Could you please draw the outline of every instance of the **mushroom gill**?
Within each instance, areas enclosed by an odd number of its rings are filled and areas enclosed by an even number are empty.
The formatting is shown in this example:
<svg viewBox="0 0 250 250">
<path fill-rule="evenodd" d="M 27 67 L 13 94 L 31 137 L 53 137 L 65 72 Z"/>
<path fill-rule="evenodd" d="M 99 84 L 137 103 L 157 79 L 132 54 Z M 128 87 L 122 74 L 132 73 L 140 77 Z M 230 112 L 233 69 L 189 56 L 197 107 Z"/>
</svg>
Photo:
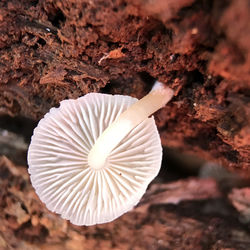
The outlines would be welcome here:
<svg viewBox="0 0 250 250">
<path fill-rule="evenodd" d="M 48 209 L 59 214 L 64 218 L 69 220 L 76 225 L 91 225 L 110 222 L 133 208 L 145 192 L 148 185 L 158 173 L 161 165 L 162 149 L 159 135 L 153 117 L 147 118 L 151 113 L 160 108 L 155 107 L 151 110 L 144 110 L 142 116 L 137 109 L 132 116 L 127 114 L 129 110 L 133 111 L 132 107 L 138 107 L 139 100 L 128 96 L 91 93 L 74 100 L 66 100 L 62 101 L 59 108 L 52 108 L 39 123 L 34 131 L 28 153 L 28 162 L 31 181 L 39 197 L 46 205 Z M 138 119 L 133 123 L 129 122 L 129 128 L 123 125 L 125 119 L 132 119 L 135 115 Z M 148 106 L 152 100 L 159 99 L 159 95 L 149 99 Z M 163 106 L 172 96 L 161 103 L 156 105 Z M 115 123 L 116 128 L 111 130 Z"/>
</svg>

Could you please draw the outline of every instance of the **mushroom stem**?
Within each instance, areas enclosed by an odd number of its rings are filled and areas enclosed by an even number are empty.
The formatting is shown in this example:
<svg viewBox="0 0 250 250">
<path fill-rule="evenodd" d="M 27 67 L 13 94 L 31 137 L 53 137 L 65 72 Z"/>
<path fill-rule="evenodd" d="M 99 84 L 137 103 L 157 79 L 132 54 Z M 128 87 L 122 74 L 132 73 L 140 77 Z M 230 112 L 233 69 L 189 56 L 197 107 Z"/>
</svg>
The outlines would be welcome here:
<svg viewBox="0 0 250 250">
<path fill-rule="evenodd" d="M 142 122 L 159 109 L 166 105 L 170 101 L 173 96 L 173 90 L 169 88 L 158 82 L 157 81 L 151 92 L 131 106 L 125 111 L 107 128 L 104 131 L 99 137 L 90 151 L 88 157 L 88 163 L 90 167 L 97 170 L 103 168 L 106 164 L 109 156 L 112 151 L 130 131 Z"/>
</svg>

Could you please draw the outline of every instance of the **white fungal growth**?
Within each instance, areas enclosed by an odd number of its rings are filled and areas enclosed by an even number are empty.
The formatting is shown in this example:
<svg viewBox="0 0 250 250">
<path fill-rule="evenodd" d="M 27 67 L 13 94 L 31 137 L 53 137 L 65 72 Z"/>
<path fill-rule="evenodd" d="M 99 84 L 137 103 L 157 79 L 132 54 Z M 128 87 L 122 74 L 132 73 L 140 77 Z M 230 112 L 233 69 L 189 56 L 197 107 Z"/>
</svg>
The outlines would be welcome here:
<svg viewBox="0 0 250 250">
<path fill-rule="evenodd" d="M 151 181 L 159 172 L 162 156 L 162 149 L 159 135 L 153 117 L 147 118 L 171 99 L 173 92 L 168 88 L 162 88 L 151 91 L 147 96 L 140 100 L 127 96 L 92 93 L 75 100 L 63 100 L 59 108 L 52 108 L 39 123 L 33 134 L 28 153 L 29 172 L 31 177 L 31 181 L 39 197 L 51 211 L 61 214 L 62 218 L 70 220 L 75 225 L 92 225 L 111 221 L 133 208 L 139 201 Z"/>
</svg>

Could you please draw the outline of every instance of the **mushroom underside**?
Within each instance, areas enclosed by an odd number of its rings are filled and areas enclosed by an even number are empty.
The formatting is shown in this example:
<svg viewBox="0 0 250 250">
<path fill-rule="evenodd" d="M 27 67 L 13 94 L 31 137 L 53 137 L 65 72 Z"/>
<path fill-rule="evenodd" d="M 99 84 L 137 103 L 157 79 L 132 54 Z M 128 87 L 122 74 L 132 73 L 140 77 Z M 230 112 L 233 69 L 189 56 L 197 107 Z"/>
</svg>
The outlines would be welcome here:
<svg viewBox="0 0 250 250">
<path fill-rule="evenodd" d="M 92 169 L 88 163 L 88 154 L 99 136 L 123 112 L 138 99 L 126 96 L 91 93 L 77 99 L 62 101 L 59 108 L 52 108 L 39 123 L 33 134 L 28 153 L 29 172 L 31 177 L 31 181 L 39 197 L 51 211 L 55 212 L 77 225 L 92 225 L 111 221 L 130 210 L 137 204 L 144 193 L 148 185 L 159 172 L 162 156 L 162 149 L 159 135 L 153 117 L 148 118 L 129 132 L 110 154 L 103 169 Z"/>
</svg>

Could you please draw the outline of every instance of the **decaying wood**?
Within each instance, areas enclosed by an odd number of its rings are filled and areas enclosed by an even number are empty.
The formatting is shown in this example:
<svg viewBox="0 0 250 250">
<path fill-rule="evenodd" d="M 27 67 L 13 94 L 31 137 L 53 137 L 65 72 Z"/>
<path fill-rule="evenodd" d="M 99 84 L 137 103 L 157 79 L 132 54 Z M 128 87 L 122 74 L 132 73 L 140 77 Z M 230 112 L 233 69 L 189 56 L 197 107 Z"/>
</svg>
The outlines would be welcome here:
<svg viewBox="0 0 250 250">
<path fill-rule="evenodd" d="M 249 218 L 249 196 L 250 158 L 250 10 L 249 0 L 164 0 L 107 0 L 103 1 L 73 0 L 0 0 L 0 123 L 8 116 L 17 117 L 22 116 L 30 119 L 35 123 L 53 106 L 58 106 L 61 100 L 75 98 L 90 92 L 98 92 L 129 95 L 140 98 L 150 90 L 155 80 L 159 80 L 175 90 L 175 95 L 171 103 L 155 114 L 163 146 L 175 151 L 197 156 L 203 159 L 218 163 L 232 173 L 207 179 L 193 178 L 166 183 L 161 175 L 150 187 L 142 200 L 135 209 L 111 223 L 90 227 L 76 227 L 50 212 L 41 203 L 31 187 L 25 164 L 26 151 L 33 125 L 27 128 L 26 142 L 21 139 L 23 131 L 19 130 L 19 139 L 12 143 L 16 135 L 0 126 L 0 154 L 5 154 L 21 166 L 15 165 L 6 157 L 0 157 L 0 249 L 186 249 L 248 249 L 250 244 Z"/>
<path fill-rule="evenodd" d="M 53 213 L 49 212 L 41 202 L 35 193 L 30 183 L 26 167 L 16 166 L 5 157 L 0 157 L 0 205 L 1 209 L 0 220 L 0 249 L 87 249 L 91 250 L 96 249 L 210 249 L 248 249 L 250 243 L 249 216 L 250 203 L 243 200 L 244 209 L 238 205 L 240 200 L 249 190 L 242 191 L 242 196 L 236 195 L 236 190 L 230 195 L 230 199 L 240 212 L 239 214 L 226 199 L 225 195 L 221 193 L 215 181 L 211 179 L 202 179 L 192 178 L 167 184 L 156 183 L 151 186 L 142 200 L 135 209 L 110 223 L 88 227 L 75 226 Z M 243 216 L 249 220 L 242 220 Z"/>
<path fill-rule="evenodd" d="M 156 117 L 160 130 L 163 145 L 183 152 L 197 155 L 208 160 L 215 161 L 231 170 L 250 176 L 250 144 L 250 108 L 249 104 L 250 74 L 250 33 L 249 6 L 247 0 L 213 1 L 196 1 L 192 0 L 164 1 L 159 0 L 147 1 L 136 0 L 96 1 L 59 1 L 28 1 L 2 0 L 0 4 L 0 114 L 21 115 L 38 120 L 53 106 L 57 106 L 62 99 L 76 98 L 90 92 L 103 92 L 125 94 L 141 98 L 150 89 L 155 78 L 175 89 L 175 97 L 169 106 L 157 113 Z"/>
</svg>

